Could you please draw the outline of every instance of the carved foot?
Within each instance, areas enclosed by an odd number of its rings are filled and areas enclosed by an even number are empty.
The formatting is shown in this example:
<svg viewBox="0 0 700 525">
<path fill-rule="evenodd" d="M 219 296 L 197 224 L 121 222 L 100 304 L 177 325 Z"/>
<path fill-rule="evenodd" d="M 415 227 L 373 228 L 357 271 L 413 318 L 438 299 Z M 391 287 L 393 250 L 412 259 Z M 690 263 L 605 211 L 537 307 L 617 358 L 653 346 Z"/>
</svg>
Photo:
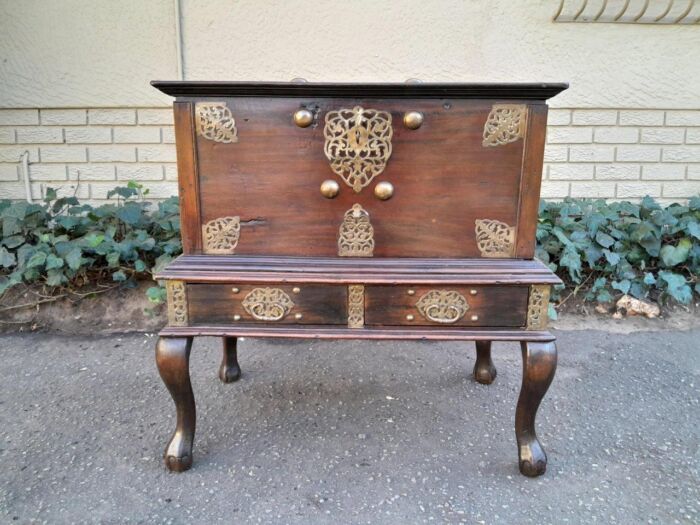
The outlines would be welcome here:
<svg viewBox="0 0 700 525">
<path fill-rule="evenodd" d="M 482 384 L 490 384 L 496 379 L 497 372 L 491 358 L 491 341 L 476 341 L 476 360 L 473 372 L 474 377 L 476 381 Z"/>
<path fill-rule="evenodd" d="M 173 338 L 163 337 L 158 340 L 156 347 L 156 362 L 161 377 L 168 389 L 175 403 L 177 416 L 176 428 L 165 450 L 164 457 L 166 467 L 172 471 L 181 472 L 190 468 L 192 464 L 192 451 L 196 422 L 196 408 L 189 375 L 189 359 L 192 341 L 192 337 L 185 337 Z"/>
<path fill-rule="evenodd" d="M 532 477 L 541 475 L 546 471 L 547 457 L 537 437 L 535 430 L 535 420 L 538 408 L 552 381 L 556 370 L 557 358 L 557 350 L 554 342 L 539 343 L 527 342 L 521 342 L 523 361 L 523 380 L 516 411 L 515 429 L 518 446 L 520 471 L 523 475 Z"/>
<path fill-rule="evenodd" d="M 223 355 L 221 365 L 219 371 L 219 377 L 222 382 L 229 383 L 236 381 L 241 377 L 241 371 L 237 357 L 237 338 L 233 337 L 223 337 Z"/>
</svg>

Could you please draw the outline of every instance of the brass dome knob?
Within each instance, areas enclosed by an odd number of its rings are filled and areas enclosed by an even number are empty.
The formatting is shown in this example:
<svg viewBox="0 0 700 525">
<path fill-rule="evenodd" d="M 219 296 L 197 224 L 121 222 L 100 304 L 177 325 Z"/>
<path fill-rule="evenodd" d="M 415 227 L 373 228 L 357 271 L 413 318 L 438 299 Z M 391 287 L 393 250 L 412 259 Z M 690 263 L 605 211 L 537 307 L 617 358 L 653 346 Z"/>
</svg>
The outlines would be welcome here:
<svg viewBox="0 0 700 525">
<path fill-rule="evenodd" d="M 393 196 L 394 188 L 392 184 L 388 182 L 381 182 L 376 185 L 374 189 L 374 193 L 377 198 L 381 200 L 388 200 Z"/>
<path fill-rule="evenodd" d="M 413 130 L 418 129 L 422 125 L 424 118 L 423 113 L 416 111 L 409 111 L 404 114 L 403 122 L 406 127 Z"/>
<path fill-rule="evenodd" d="M 294 123 L 298 126 L 304 128 L 309 126 L 313 123 L 314 117 L 312 112 L 307 109 L 299 109 L 294 113 L 293 118 Z"/>
<path fill-rule="evenodd" d="M 320 191 L 323 196 L 329 199 L 331 199 L 337 196 L 339 192 L 340 188 L 339 184 L 333 180 L 329 179 L 323 181 L 320 187 Z"/>
</svg>

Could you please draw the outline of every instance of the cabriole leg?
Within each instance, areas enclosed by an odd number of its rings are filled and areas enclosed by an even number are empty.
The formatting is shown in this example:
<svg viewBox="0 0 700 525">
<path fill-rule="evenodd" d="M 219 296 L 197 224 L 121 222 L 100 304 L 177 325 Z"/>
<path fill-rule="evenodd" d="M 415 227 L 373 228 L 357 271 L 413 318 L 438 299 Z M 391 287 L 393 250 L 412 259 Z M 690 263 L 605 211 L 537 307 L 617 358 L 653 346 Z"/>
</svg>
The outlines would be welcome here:
<svg viewBox="0 0 700 525">
<path fill-rule="evenodd" d="M 237 354 L 237 337 L 223 337 L 223 353 L 221 365 L 219 371 L 219 377 L 222 382 L 229 383 L 236 381 L 241 377 L 241 371 L 238 363 Z"/>
<path fill-rule="evenodd" d="M 557 351 L 554 341 L 542 343 L 528 342 L 521 342 L 523 361 L 523 377 L 521 390 L 516 411 L 515 427 L 519 456 L 519 467 L 522 474 L 532 477 L 541 475 L 546 471 L 547 457 L 537 438 L 535 430 L 535 419 L 538 408 L 554 377 L 557 361 Z"/>
<path fill-rule="evenodd" d="M 192 337 L 160 337 L 156 346 L 156 362 L 161 377 L 168 389 L 175 403 L 177 416 L 176 428 L 165 450 L 164 457 L 166 466 L 169 470 L 179 472 L 187 470 L 192 466 L 192 451 L 196 421 L 196 408 L 189 375 L 189 359 L 192 342 Z"/>
<path fill-rule="evenodd" d="M 482 384 L 490 384 L 496 379 L 497 372 L 491 358 L 491 341 L 476 341 L 476 360 L 473 372 L 474 377 L 476 381 Z"/>
</svg>

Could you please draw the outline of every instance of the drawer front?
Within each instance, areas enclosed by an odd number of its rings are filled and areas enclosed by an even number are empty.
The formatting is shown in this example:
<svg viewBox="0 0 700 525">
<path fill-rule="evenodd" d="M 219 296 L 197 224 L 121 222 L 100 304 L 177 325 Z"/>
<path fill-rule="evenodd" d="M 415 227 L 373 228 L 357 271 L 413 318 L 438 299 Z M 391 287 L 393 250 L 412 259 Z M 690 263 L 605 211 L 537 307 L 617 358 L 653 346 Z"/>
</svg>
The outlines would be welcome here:
<svg viewBox="0 0 700 525">
<path fill-rule="evenodd" d="M 432 326 L 519 327 L 526 325 L 529 286 L 447 286 L 443 287 L 427 286 L 368 286 L 365 292 L 365 325 L 410 326 Z"/>
<path fill-rule="evenodd" d="M 270 285 L 232 284 L 188 284 L 186 293 L 189 317 L 189 324 L 197 325 L 255 323 L 278 324 L 325 324 L 330 325 L 347 323 L 347 286 L 298 284 Z"/>
<path fill-rule="evenodd" d="M 415 257 L 530 257 L 535 235 L 518 237 L 518 218 L 534 222 L 539 185 L 526 184 L 535 204 L 533 210 L 519 215 L 523 166 L 529 157 L 525 151 L 526 134 L 532 129 L 543 137 L 547 106 L 514 103 L 509 122 L 498 122 L 500 101 L 419 99 L 350 99 L 252 98 L 239 97 L 200 100 L 186 105 L 194 131 L 194 158 L 197 181 L 200 243 L 185 241 L 186 252 L 220 253 L 250 255 Z M 337 137 L 367 119 L 374 121 L 340 146 L 334 145 Z M 204 104 L 218 104 L 229 113 L 208 112 L 202 124 L 197 108 Z M 302 107 L 314 117 L 306 128 L 295 124 L 293 116 Z M 330 199 L 321 194 L 322 183 L 329 180 L 338 185 L 338 195 Z M 419 113 L 423 120 L 417 130 L 404 123 L 404 116 L 411 112 Z M 181 182 L 181 195 L 185 201 L 196 191 Z M 374 189 L 386 198 L 386 181 L 393 185 L 393 195 L 387 200 L 379 199 Z M 541 168 L 536 161 L 525 171 L 539 175 Z M 358 106 L 378 111 L 374 113 L 351 113 Z M 371 161 L 348 162 L 353 155 L 364 158 L 366 152 Z M 177 148 L 184 147 L 185 131 L 179 131 Z"/>
</svg>

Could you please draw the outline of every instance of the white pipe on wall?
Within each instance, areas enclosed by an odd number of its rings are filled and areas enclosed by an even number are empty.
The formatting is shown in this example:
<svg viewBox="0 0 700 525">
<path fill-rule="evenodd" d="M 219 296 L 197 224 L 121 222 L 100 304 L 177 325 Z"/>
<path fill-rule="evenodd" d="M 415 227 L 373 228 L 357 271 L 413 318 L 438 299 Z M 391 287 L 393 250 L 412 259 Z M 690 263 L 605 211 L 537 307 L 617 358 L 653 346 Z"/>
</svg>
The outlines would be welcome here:
<svg viewBox="0 0 700 525">
<path fill-rule="evenodd" d="M 175 37 L 177 60 L 177 75 L 179 80 L 184 80 L 182 41 L 181 16 L 181 7 L 180 0 L 174 0 L 175 22 Z"/>
<path fill-rule="evenodd" d="M 29 151 L 25 150 L 20 157 L 22 176 L 25 186 L 26 199 L 28 203 L 32 203 L 32 197 L 30 176 L 29 169 Z"/>
</svg>

